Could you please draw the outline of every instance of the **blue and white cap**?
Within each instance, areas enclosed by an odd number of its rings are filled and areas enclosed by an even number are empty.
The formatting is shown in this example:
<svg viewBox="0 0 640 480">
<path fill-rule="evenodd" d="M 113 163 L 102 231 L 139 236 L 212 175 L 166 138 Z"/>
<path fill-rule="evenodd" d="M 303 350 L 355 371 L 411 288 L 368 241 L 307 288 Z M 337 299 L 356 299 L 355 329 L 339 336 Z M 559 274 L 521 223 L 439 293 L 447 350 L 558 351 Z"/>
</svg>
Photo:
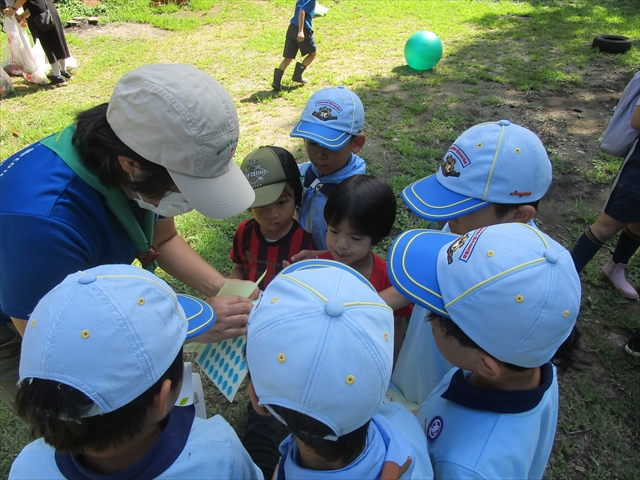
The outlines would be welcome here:
<svg viewBox="0 0 640 480">
<path fill-rule="evenodd" d="M 335 434 L 325 437 L 332 440 L 356 430 L 372 418 L 381 404 L 390 380 L 393 356 L 393 312 L 378 295 L 372 286 L 351 268 L 332 261 L 313 260 L 296 263 L 297 268 L 283 270 L 266 288 L 260 300 L 251 313 L 248 326 L 246 356 L 254 388 L 262 406 L 276 405 L 306 414 L 331 428 Z"/>
<path fill-rule="evenodd" d="M 290 137 L 305 138 L 331 150 L 338 150 L 346 144 L 352 136 L 361 134 L 364 126 L 364 108 L 360 99 L 355 93 L 343 86 L 328 88 L 319 90 L 313 94 L 305 106 L 300 120 L 291 132 Z"/>
<path fill-rule="evenodd" d="M 530 130 L 505 120 L 481 124 L 471 127 L 458 137 L 446 153 L 437 173 L 417 181 L 405 188 L 401 194 L 406 205 L 418 216 L 432 221 L 445 221 L 471 213 L 492 203 L 516 204 L 536 201 L 544 196 L 552 181 L 552 167 L 546 151 L 539 138 Z"/>
<path fill-rule="evenodd" d="M 413 230 L 405 232 L 395 239 L 389 253 L 388 263 L 389 277 L 394 287 L 408 298 L 433 312 L 451 319 L 480 347 L 499 360 L 527 368 L 538 367 L 549 361 L 573 329 L 580 305 L 581 295 L 580 280 L 569 252 L 557 242 L 535 228 L 521 223 L 495 225 L 474 230 L 462 236 L 431 230 Z"/>
<path fill-rule="evenodd" d="M 19 369 L 20 381 L 33 378 L 52 380 L 68 385 L 82 392 L 96 404 L 86 416 L 90 416 L 111 412 L 129 403 L 154 385 L 165 373 L 176 357 L 189 332 L 201 334 L 213 325 L 216 316 L 209 305 L 192 297 L 178 298 L 169 285 L 151 273 L 133 265 L 104 265 L 69 275 L 61 283 L 42 298 L 31 315 L 26 327 Z M 188 306 L 189 317 L 181 305 L 182 301 Z"/>
</svg>

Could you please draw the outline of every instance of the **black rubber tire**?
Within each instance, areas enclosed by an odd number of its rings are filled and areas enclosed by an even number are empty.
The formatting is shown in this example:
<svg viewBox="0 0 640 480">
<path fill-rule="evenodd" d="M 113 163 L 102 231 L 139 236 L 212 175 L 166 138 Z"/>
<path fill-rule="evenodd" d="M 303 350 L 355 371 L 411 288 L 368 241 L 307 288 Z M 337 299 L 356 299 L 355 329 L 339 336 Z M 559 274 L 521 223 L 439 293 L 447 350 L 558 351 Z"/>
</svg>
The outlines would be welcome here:
<svg viewBox="0 0 640 480">
<path fill-rule="evenodd" d="M 592 48 L 599 48 L 602 52 L 618 54 L 627 52 L 631 48 L 633 40 L 628 37 L 618 35 L 600 34 L 594 37 L 592 45 Z"/>
</svg>

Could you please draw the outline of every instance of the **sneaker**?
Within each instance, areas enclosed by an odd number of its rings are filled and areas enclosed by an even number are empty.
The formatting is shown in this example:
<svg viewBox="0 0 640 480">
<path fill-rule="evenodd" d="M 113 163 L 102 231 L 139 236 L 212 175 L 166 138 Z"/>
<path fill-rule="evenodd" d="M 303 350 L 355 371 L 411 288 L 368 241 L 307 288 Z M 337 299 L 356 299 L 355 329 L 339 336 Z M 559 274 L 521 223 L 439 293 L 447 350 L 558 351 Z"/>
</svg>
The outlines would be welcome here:
<svg viewBox="0 0 640 480">
<path fill-rule="evenodd" d="M 640 330 L 637 330 L 631 337 L 625 347 L 625 351 L 631 355 L 636 357 L 640 357 Z"/>
<path fill-rule="evenodd" d="M 64 85 L 66 84 L 66 80 L 65 79 L 62 75 L 57 75 L 59 76 L 52 76 L 49 86 L 53 86 Z"/>
<path fill-rule="evenodd" d="M 71 74 L 66 71 L 61 71 L 60 74 L 63 77 L 67 80 L 73 79 L 72 78 Z"/>
</svg>

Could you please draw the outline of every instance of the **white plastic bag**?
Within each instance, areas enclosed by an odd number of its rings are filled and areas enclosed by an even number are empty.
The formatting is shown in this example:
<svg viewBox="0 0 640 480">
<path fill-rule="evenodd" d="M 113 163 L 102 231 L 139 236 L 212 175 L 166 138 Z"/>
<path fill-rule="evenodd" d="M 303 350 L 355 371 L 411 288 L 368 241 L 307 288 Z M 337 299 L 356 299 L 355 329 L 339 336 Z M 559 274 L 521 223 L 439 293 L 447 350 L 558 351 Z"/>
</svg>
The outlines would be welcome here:
<svg viewBox="0 0 640 480">
<path fill-rule="evenodd" d="M 2 68 L 7 74 L 17 76 L 21 76 L 22 72 L 15 63 L 11 54 L 10 48 L 8 44 L 6 44 L 2 60 Z"/>
<path fill-rule="evenodd" d="M 31 73 L 23 73 L 24 78 L 29 82 L 42 85 L 45 85 L 49 83 L 49 81 L 46 75 L 46 71 L 48 64 L 46 63 L 45 54 L 43 49 L 38 38 L 32 50 L 37 67 L 35 71 Z"/>
<path fill-rule="evenodd" d="M 8 35 L 8 42 L 13 61 L 20 70 L 25 73 L 32 73 L 36 71 L 38 67 L 30 46 L 30 43 L 25 29 L 19 26 L 14 16 L 9 17 L 5 17 L 3 21 L 3 31 Z"/>
<path fill-rule="evenodd" d="M 13 93 L 14 93 L 14 88 L 11 80 L 8 74 L 2 69 L 0 69 L 0 98 L 3 98 Z"/>
<path fill-rule="evenodd" d="M 634 76 L 625 89 L 604 132 L 599 139 L 603 151 L 611 155 L 622 157 L 626 157 L 635 141 L 638 137 L 638 131 L 631 128 L 631 118 L 640 94 L 640 70 Z"/>
</svg>

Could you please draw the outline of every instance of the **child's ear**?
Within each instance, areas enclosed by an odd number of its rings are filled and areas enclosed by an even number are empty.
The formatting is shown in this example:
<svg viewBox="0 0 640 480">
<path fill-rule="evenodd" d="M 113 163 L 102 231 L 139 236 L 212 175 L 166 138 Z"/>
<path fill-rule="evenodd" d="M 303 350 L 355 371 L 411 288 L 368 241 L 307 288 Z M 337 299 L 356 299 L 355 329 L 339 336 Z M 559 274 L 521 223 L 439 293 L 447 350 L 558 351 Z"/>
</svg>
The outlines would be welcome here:
<svg viewBox="0 0 640 480">
<path fill-rule="evenodd" d="M 354 153 L 358 153 L 363 147 L 365 143 L 366 137 L 363 133 L 351 139 L 351 151 Z"/>
<path fill-rule="evenodd" d="M 493 380 L 497 379 L 501 373 L 500 362 L 492 356 L 485 352 L 483 352 L 479 355 L 476 367 L 476 372 L 483 377 Z"/>
<path fill-rule="evenodd" d="M 259 400 L 254 388 L 252 381 L 249 381 L 248 389 L 248 393 L 253 407 L 257 413 L 267 416 L 271 415 L 268 409 L 258 404 Z"/>
<path fill-rule="evenodd" d="M 536 208 L 531 205 L 519 205 L 516 209 L 512 210 L 510 222 L 528 223 L 537 213 Z"/>
<path fill-rule="evenodd" d="M 160 391 L 154 396 L 153 409 L 155 413 L 157 413 L 160 419 L 166 417 L 172 409 L 176 400 L 178 393 L 172 389 L 172 381 L 168 379 L 165 379 L 162 384 Z"/>
</svg>

